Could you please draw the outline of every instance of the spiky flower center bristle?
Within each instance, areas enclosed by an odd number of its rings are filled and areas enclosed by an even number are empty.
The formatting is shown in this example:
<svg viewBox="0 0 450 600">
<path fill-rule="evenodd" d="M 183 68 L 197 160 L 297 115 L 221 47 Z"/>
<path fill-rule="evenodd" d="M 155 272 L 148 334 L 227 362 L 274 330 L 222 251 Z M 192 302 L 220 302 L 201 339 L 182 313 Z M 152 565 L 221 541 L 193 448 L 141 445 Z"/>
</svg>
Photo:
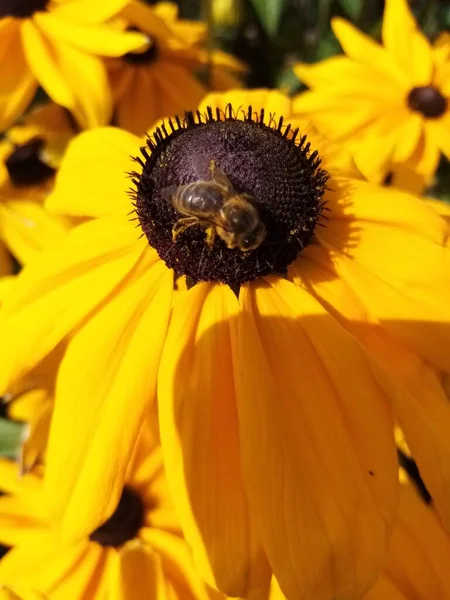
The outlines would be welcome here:
<svg viewBox="0 0 450 600">
<path fill-rule="evenodd" d="M 99 527 L 89 536 L 90 540 L 98 543 L 103 546 L 118 547 L 130 540 L 136 537 L 144 522 L 144 505 L 141 498 L 137 492 L 131 488 L 126 486 L 123 490 L 119 503 L 114 513 L 104 524 Z"/>
<path fill-rule="evenodd" d="M 36 12 L 40 11 L 44 11 L 47 7 L 49 0 L 0 0 L 0 18 L 7 17 L 25 18 L 30 17 Z"/>
<path fill-rule="evenodd" d="M 420 113 L 427 118 L 437 118 L 441 116 L 446 112 L 448 104 L 447 100 L 435 86 L 420 86 L 412 89 L 409 94 L 407 100 L 408 106 L 413 110 Z"/>
<path fill-rule="evenodd" d="M 143 158 L 136 159 L 142 166 L 142 174 L 133 173 L 136 214 L 148 241 L 177 276 L 186 275 L 190 281 L 222 281 L 233 287 L 271 273 L 285 274 L 288 266 L 312 240 L 315 227 L 323 208 L 323 196 L 328 175 L 320 167 L 321 161 L 316 150 L 312 151 L 306 137 L 272 116 L 266 124 L 264 111 L 255 114 L 251 108 L 237 113 L 229 105 L 224 112 L 208 108 L 205 114 L 187 112 L 183 121 L 178 117 L 159 127 L 141 150 Z"/>
<path fill-rule="evenodd" d="M 12 183 L 17 186 L 24 186 L 37 185 L 43 183 L 55 174 L 55 169 L 45 163 L 42 159 L 42 150 L 44 149 L 45 143 L 43 139 L 39 137 L 35 137 L 27 142 L 17 146 L 5 160 L 5 165 Z"/>
</svg>

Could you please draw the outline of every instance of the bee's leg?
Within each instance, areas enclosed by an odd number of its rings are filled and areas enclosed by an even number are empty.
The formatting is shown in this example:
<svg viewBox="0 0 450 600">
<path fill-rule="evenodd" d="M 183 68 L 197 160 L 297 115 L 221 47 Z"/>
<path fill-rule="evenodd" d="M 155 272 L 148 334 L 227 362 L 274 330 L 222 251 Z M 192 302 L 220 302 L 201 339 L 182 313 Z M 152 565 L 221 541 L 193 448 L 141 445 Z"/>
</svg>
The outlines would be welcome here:
<svg viewBox="0 0 450 600">
<path fill-rule="evenodd" d="M 209 169 L 214 179 L 214 173 L 216 169 L 216 167 L 215 160 L 213 159 L 210 160 Z"/>
<path fill-rule="evenodd" d="M 210 226 L 206 228 L 206 243 L 211 250 L 213 246 L 215 241 L 216 234 L 216 230 L 215 226 Z"/>
<path fill-rule="evenodd" d="M 176 242 L 176 238 L 188 228 L 198 223 L 200 221 L 195 217 L 187 217 L 179 219 L 173 226 L 172 229 L 172 240 Z"/>
</svg>

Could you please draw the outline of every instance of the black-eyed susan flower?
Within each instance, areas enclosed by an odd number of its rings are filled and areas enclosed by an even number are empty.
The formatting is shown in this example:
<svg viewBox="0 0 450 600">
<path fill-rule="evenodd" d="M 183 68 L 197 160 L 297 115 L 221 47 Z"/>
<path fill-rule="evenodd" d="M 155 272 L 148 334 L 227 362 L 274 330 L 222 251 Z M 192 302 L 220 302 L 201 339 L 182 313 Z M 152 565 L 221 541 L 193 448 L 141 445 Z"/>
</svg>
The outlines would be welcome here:
<svg viewBox="0 0 450 600">
<path fill-rule="evenodd" d="M 332 26 L 347 56 L 336 56 L 314 65 L 301 64 L 294 67 L 296 75 L 312 89 L 298 96 L 293 104 L 295 111 L 310 118 L 322 133 L 332 139 L 346 144 L 352 152 L 360 170 L 372 181 L 382 182 L 389 173 L 397 174 L 396 183 L 407 188 L 419 188 L 429 183 L 437 168 L 441 153 L 450 158 L 450 58 L 445 38 L 433 46 L 418 28 L 406 0 L 387 0 L 382 27 L 383 47 L 341 18 L 333 19 Z"/>
<path fill-rule="evenodd" d="M 186 109 L 195 109 L 207 92 L 207 88 L 200 81 L 195 72 L 206 68 L 210 60 L 212 89 L 220 90 L 238 86 L 238 74 L 243 72 L 242 62 L 219 50 L 212 50 L 211 55 L 199 45 L 206 38 L 206 25 L 195 22 L 178 19 L 176 4 L 163 2 L 151 7 L 136 0 L 132 0 L 126 5 L 121 14 L 128 28 L 144 33 L 150 40 L 150 44 L 145 52 L 129 52 L 125 56 L 110 61 L 110 78 L 115 101 L 115 124 L 140 136 L 159 119 L 166 116 L 175 114 Z"/>
<path fill-rule="evenodd" d="M 75 133 L 64 109 L 54 104 L 48 104 L 33 111 L 20 123 L 6 132 L 6 136 L 0 143 L 0 254 L 4 273 L 8 273 L 12 270 L 11 253 L 21 264 L 29 261 L 47 245 L 64 235 L 70 223 L 66 220 L 51 215 L 43 208 L 42 203 L 53 188 L 54 177 L 68 141 Z"/>
<path fill-rule="evenodd" d="M 448 476 L 432 459 L 448 452 L 449 415 L 424 360 L 450 371 L 446 352 L 449 334 L 447 225 L 419 199 L 360 180 L 345 155 L 297 129 L 289 99 L 277 92 L 256 91 L 209 96 L 198 113 L 167 121 L 155 130 L 145 144 L 124 130 L 107 128 L 81 134 L 69 147 L 47 207 L 55 212 L 93 218 L 70 232 L 65 240 L 23 271 L 3 307 L 0 334 L 11 342 L 1 352 L 0 389 L 5 390 L 69 335 L 70 341 L 58 374 L 55 406 L 47 456 L 48 500 L 67 540 L 85 536 L 113 513 L 120 498 L 134 441 L 157 393 L 161 434 L 169 480 L 185 532 L 203 577 L 231 596 L 265 592 L 273 572 L 288 599 L 360 598 L 379 575 L 396 509 L 398 483 L 392 405 L 405 423 L 405 435 L 411 437 L 443 511 L 448 510 Z M 200 181 L 227 190 L 225 198 L 215 190 L 202 210 L 204 191 L 186 202 L 186 185 Z M 130 171 L 130 156 L 137 156 L 131 195 L 125 193 L 124 171 Z"/>
<path fill-rule="evenodd" d="M 121 492 L 119 501 L 111 517 L 84 538 L 72 544 L 61 543 L 47 516 L 42 478 L 36 473 L 31 473 L 18 480 L 16 464 L 0 459 L 0 485 L 5 494 L 0 499 L 0 540 L 12 548 L 0 562 L 0 582 L 13 590 L 17 586 L 42 593 L 52 600 L 97 600 L 101 598 L 123 598 L 140 600 L 146 598 L 172 598 L 176 600 L 205 600 L 222 597 L 218 593 L 207 589 L 196 574 L 186 542 L 182 538 L 177 520 L 165 483 L 160 447 L 156 446 L 150 431 L 143 429 L 129 467 L 127 480 Z M 102 493 L 109 494 L 106 487 Z"/>
<path fill-rule="evenodd" d="M 119 56 L 143 46 L 148 42 L 144 36 L 134 33 L 118 31 L 106 23 L 122 9 L 127 0 L 30 0 L 1 0 L 0 5 L 0 131 L 5 130 L 23 113 L 30 103 L 39 85 L 43 87 L 52 100 L 70 110 L 82 127 L 90 127 L 108 123 L 111 115 L 111 98 L 105 69 L 100 56 Z"/>
</svg>

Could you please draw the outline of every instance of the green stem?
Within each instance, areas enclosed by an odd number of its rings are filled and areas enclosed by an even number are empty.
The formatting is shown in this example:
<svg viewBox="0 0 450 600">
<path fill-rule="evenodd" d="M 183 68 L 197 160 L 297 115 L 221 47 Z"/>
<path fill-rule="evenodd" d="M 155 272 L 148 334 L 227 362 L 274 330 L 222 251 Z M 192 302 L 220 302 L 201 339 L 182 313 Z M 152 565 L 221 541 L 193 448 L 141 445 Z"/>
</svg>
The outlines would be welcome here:
<svg viewBox="0 0 450 600">
<path fill-rule="evenodd" d="M 214 21 L 212 7 L 212 0 L 202 0 L 202 9 L 204 18 L 206 22 L 207 28 L 206 48 L 207 52 L 207 60 L 205 81 L 207 86 L 208 90 L 211 90 L 212 68 L 212 64 L 214 41 L 213 37 L 214 31 Z"/>
</svg>

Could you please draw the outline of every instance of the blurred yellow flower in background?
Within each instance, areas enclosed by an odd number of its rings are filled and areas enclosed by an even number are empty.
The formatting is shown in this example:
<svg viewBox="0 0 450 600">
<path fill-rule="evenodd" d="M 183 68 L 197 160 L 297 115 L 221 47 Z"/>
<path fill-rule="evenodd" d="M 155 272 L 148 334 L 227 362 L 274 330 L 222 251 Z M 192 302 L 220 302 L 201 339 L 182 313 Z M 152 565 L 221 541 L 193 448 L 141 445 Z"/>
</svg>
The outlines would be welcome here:
<svg viewBox="0 0 450 600">
<path fill-rule="evenodd" d="M 332 139 L 343 143 L 351 150 L 358 167 L 371 181 L 383 182 L 389 174 L 394 174 L 394 184 L 407 189 L 420 190 L 432 180 L 438 166 L 441 153 L 450 159 L 450 59 L 447 39 L 443 38 L 433 46 L 418 28 L 406 0 L 387 0 L 382 27 L 383 47 L 339 17 L 332 21 L 332 27 L 347 56 L 335 56 L 315 64 L 299 64 L 294 67 L 295 74 L 312 89 L 297 96 L 294 102 L 294 111 L 311 119 L 322 133 Z"/>
<path fill-rule="evenodd" d="M 146 37 L 135 33 L 120 32 L 105 23 L 122 9 L 128 0 L 1 0 L 0 5 L 0 132 L 9 127 L 28 107 L 40 84 L 52 100 L 70 110 L 82 127 L 91 127 L 108 123 L 111 116 L 112 107 L 106 72 L 101 56 L 119 56 L 143 46 L 147 43 Z"/>
<path fill-rule="evenodd" d="M 142 32 L 151 40 L 147 50 L 143 52 L 129 52 L 125 56 L 109 61 L 110 78 L 115 102 L 115 124 L 137 135 L 141 135 L 160 118 L 172 115 L 185 110 L 194 110 L 207 91 L 196 75 L 198 71 L 206 69 L 210 61 L 212 89 L 224 89 L 238 86 L 238 76 L 244 69 L 242 63 L 230 55 L 218 50 L 212 50 L 210 57 L 208 51 L 198 45 L 204 41 L 207 33 L 206 26 L 197 22 L 178 20 L 176 4 L 163 2 L 151 7 L 142 2 L 133 0 L 124 7 L 121 15 L 129 29 Z"/>
<path fill-rule="evenodd" d="M 416 447 L 427 444 L 421 456 L 442 511 L 448 510 L 447 472 L 436 467 L 450 443 L 440 437 L 450 418 L 448 406 L 423 419 L 424 406 L 437 391 L 422 361 L 436 362 L 449 372 L 447 353 L 450 317 L 445 299 L 450 287 L 445 223 L 419 199 L 360 180 L 346 154 L 335 150 L 292 116 L 291 100 L 276 91 L 256 90 L 207 96 L 198 115 L 167 121 L 154 131 L 136 164 L 137 216 L 146 240 L 129 220 L 131 203 L 124 174 L 143 141 L 119 129 L 106 128 L 81 134 L 70 144 L 47 207 L 54 212 L 94 219 L 72 230 L 61 244 L 23 271 L 3 307 L 1 335 L 12 340 L 1 354 L 1 387 L 5 391 L 62 341 L 71 337 L 59 371 L 47 459 L 48 500 L 67 540 L 86 535 L 112 514 L 120 496 L 135 438 L 157 395 L 162 439 L 169 482 L 184 530 L 201 574 L 229 596 L 264 592 L 273 571 L 287 597 L 358 597 L 378 578 L 396 511 L 398 485 L 391 402 L 406 422 L 405 435 L 413 438 Z M 229 248 L 217 236 L 209 249 L 203 227 L 190 227 L 173 240 L 173 228 L 180 217 L 162 192 L 172 184 L 212 177 L 208 166 L 212 156 L 237 188 L 255 196 L 268 236 L 252 253 Z M 415 385 L 395 382 L 372 356 L 374 344 L 387 363 L 400 361 Z M 371 349 L 370 355 L 345 328 L 350 329 Z"/>
<path fill-rule="evenodd" d="M 0 143 L 0 236 L 2 241 L 0 252 L 3 274 L 11 273 L 13 266 L 9 252 L 22 264 L 26 263 L 45 247 L 64 235 L 70 220 L 50 215 L 41 204 L 53 188 L 54 177 L 68 142 L 75 133 L 65 110 L 53 103 L 37 108 L 18 124 L 6 132 L 5 137 Z"/>
<path fill-rule="evenodd" d="M 18 480 L 15 463 L 0 459 L 0 489 L 7 494 L 0 498 L 0 542 L 13 547 L 0 562 L 0 581 L 10 588 L 37 590 L 52 600 L 97 600 L 104 598 L 123 600 L 142 600 L 146 598 L 171 598 L 175 600 L 219 600 L 222 596 L 206 587 L 195 572 L 187 544 L 182 538 L 176 516 L 165 484 L 161 450 L 156 444 L 149 427 L 144 427 L 137 442 L 129 468 L 126 482 L 113 515 L 88 536 L 70 544 L 62 543 L 48 518 L 42 478 L 39 473 L 31 473 Z M 106 485 L 102 493 L 109 494 Z M 32 596 L 25 596 L 25 600 L 31 600 Z"/>
</svg>

